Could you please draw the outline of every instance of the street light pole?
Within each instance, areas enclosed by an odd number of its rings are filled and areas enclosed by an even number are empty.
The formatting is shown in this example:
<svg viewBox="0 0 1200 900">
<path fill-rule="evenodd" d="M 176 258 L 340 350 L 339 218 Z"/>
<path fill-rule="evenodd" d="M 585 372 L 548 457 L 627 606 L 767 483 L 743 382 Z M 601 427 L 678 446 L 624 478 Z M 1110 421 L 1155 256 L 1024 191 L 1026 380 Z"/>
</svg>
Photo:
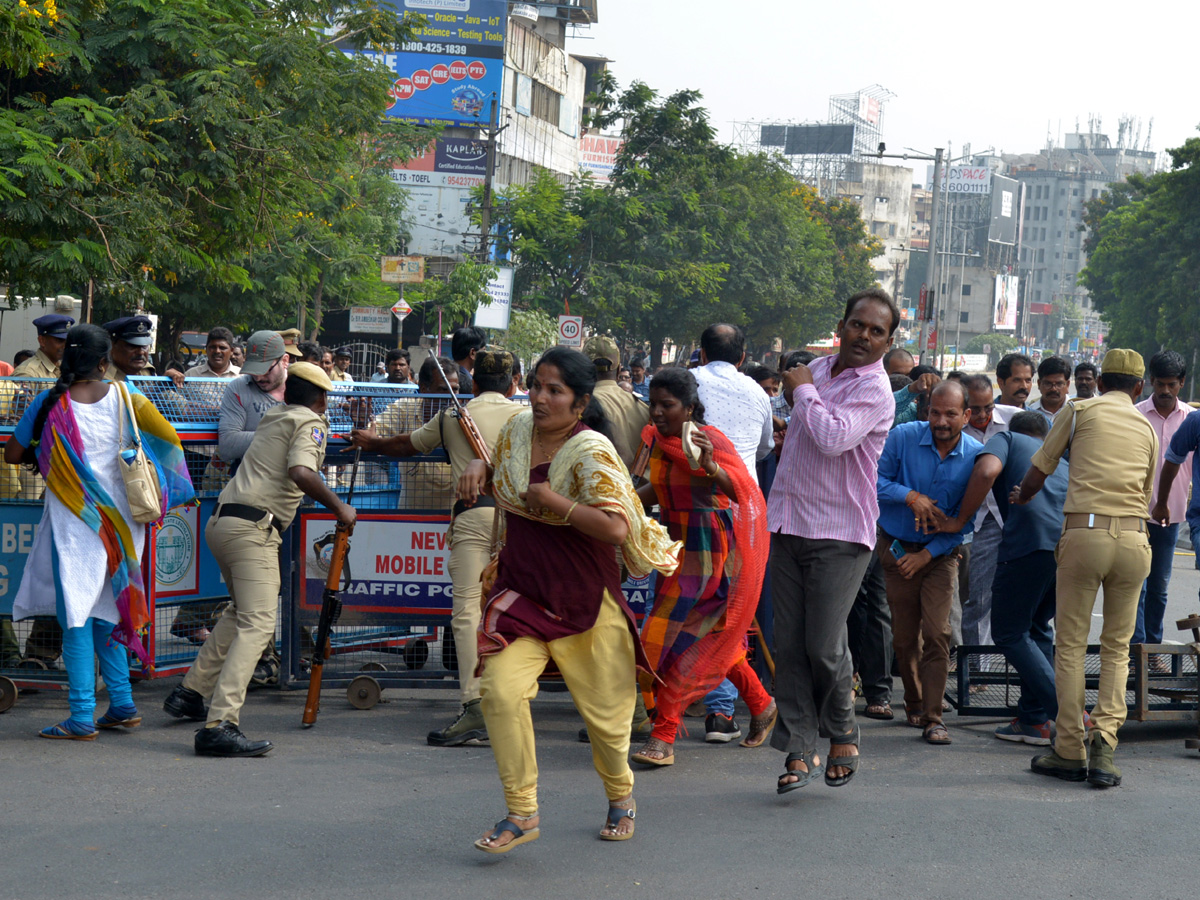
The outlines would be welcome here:
<svg viewBox="0 0 1200 900">
<path fill-rule="evenodd" d="M 919 352 L 920 361 L 925 362 L 928 321 L 933 320 L 935 333 L 938 327 L 937 302 L 941 293 L 938 289 L 937 272 L 937 260 L 939 213 L 942 179 L 943 148 L 935 148 L 935 154 L 932 199 L 932 210 L 930 222 L 930 243 L 926 274 L 926 282 L 929 292 L 926 310 L 926 319 L 922 322 Z"/>
</svg>

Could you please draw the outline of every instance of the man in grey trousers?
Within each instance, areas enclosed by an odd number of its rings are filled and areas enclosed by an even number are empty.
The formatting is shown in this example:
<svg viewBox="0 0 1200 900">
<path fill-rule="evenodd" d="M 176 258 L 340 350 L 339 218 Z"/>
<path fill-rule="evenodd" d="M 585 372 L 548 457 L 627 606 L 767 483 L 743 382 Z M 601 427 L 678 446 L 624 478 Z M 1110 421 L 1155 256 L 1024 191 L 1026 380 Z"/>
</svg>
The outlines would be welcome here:
<svg viewBox="0 0 1200 900">
<path fill-rule="evenodd" d="M 900 319 L 898 310 L 888 293 L 875 287 L 850 297 L 839 325 L 840 353 L 787 370 L 783 381 L 793 412 L 768 504 L 773 599 L 775 607 L 776 693 L 779 715 L 771 746 L 786 753 L 785 772 L 776 780 L 778 794 L 802 788 L 823 773 L 829 786 L 846 785 L 857 771 L 859 734 L 854 715 L 852 684 L 853 668 L 848 648 L 847 619 L 876 541 L 878 463 L 895 411 L 895 402 L 881 361 Z M 831 741 L 827 767 L 816 753 L 818 736 Z"/>
</svg>

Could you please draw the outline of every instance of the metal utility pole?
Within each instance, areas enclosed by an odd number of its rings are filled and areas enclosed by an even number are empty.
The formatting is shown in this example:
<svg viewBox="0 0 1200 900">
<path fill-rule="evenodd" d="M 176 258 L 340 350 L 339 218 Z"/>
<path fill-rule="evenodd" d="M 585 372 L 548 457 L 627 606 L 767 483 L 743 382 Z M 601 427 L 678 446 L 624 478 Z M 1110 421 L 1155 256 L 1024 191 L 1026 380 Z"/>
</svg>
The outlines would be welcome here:
<svg viewBox="0 0 1200 900">
<path fill-rule="evenodd" d="M 491 221 L 493 172 L 495 164 L 498 106 L 496 97 L 493 92 L 490 103 L 489 122 L 487 142 L 487 157 L 483 188 L 483 201 L 481 207 L 481 236 L 479 254 L 481 263 L 486 265 L 489 260 L 489 241 Z"/>
<path fill-rule="evenodd" d="M 919 360 L 925 361 L 928 322 L 932 321 L 935 334 L 939 326 L 937 310 L 940 293 L 937 273 L 939 210 L 942 182 L 943 148 L 935 148 L 934 171 L 932 193 L 932 209 L 930 223 L 930 244 L 926 274 L 929 296 L 927 303 L 927 318 L 922 323 L 919 351 Z"/>
</svg>

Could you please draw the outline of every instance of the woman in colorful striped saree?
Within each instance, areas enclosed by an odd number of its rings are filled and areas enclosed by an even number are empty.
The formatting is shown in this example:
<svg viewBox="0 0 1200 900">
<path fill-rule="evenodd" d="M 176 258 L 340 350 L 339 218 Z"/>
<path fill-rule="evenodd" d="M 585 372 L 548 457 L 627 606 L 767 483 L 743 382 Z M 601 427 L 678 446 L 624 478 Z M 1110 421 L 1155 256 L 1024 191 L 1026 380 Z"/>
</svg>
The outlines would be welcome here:
<svg viewBox="0 0 1200 900">
<path fill-rule="evenodd" d="M 675 573 L 658 577 L 653 604 L 642 626 L 642 641 L 658 680 L 642 679 L 649 707 L 653 701 L 655 725 L 651 737 L 631 759 L 646 766 L 666 766 L 674 763 L 673 746 L 683 710 L 729 677 L 749 705 L 752 716 L 749 733 L 742 746 L 761 747 L 775 721 L 777 707 L 746 660 L 746 634 L 755 613 L 769 548 L 763 495 L 729 439 L 717 428 L 705 425 L 695 379 L 688 370 L 674 368 L 660 371 L 650 383 L 651 422 L 643 432 L 643 441 L 651 447 L 647 484 L 638 490 L 646 505 L 657 502 L 670 537 L 683 542 L 684 551 Z"/>
<path fill-rule="evenodd" d="M 141 722 L 130 691 L 128 650 L 150 665 L 142 637 L 149 620 L 140 564 L 146 526 L 133 522 L 118 459 L 123 437 L 129 427 L 118 388 L 104 380 L 112 344 L 106 331 L 94 325 L 76 325 L 68 332 L 58 382 L 33 400 L 5 447 L 5 462 L 35 465 L 46 481 L 45 507 L 14 603 L 14 620 L 37 615 L 56 615 L 64 630 L 63 657 L 68 672 L 70 717 L 39 732 L 46 739 L 94 740 L 100 728 L 134 727 Z M 158 471 L 166 509 L 195 499 L 181 447 L 174 430 L 143 395 L 131 394 L 144 449 Z M 99 661 L 111 703 L 108 711 L 95 722 L 95 656 Z"/>
</svg>

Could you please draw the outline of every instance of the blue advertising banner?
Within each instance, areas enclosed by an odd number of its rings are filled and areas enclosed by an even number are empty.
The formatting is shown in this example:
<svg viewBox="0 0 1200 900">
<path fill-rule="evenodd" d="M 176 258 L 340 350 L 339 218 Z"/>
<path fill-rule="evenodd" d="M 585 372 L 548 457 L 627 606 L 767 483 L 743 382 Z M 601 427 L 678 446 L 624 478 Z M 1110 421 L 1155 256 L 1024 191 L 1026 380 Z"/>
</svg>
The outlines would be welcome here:
<svg viewBox="0 0 1200 900">
<path fill-rule="evenodd" d="M 390 91 L 390 104 L 386 115 L 414 124 L 438 124 L 460 126 L 483 126 L 487 124 L 489 100 L 494 93 L 498 102 L 503 88 L 504 46 L 507 23 L 507 2 L 503 0 L 395 0 L 390 4 L 404 13 L 424 15 L 426 25 L 416 29 L 413 40 L 392 53 L 361 52 L 366 56 L 382 63 L 397 76 Z"/>
</svg>

